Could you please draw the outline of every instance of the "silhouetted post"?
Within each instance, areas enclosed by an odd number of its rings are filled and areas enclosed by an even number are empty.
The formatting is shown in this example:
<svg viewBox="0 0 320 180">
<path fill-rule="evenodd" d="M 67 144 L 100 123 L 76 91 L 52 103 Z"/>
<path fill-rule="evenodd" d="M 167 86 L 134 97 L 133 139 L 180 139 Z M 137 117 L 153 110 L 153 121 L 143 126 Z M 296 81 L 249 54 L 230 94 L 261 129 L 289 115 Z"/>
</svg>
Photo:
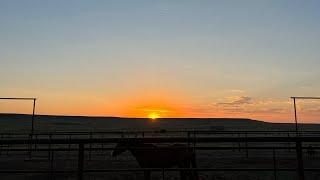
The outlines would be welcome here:
<svg viewBox="0 0 320 180">
<path fill-rule="evenodd" d="M 291 152 L 291 142 L 288 142 L 288 147 L 289 147 L 288 151 Z M 287 133 L 287 136 L 290 137 L 290 135 L 291 134 Z"/>
<path fill-rule="evenodd" d="M 239 148 L 238 150 L 240 153 L 241 149 L 241 143 L 242 142 L 238 141 L 238 146 Z M 240 133 L 238 133 L 238 137 L 240 138 Z"/>
<path fill-rule="evenodd" d="M 34 98 L 33 101 L 33 108 L 32 119 L 31 130 L 31 134 L 29 138 L 33 139 L 34 127 L 35 112 L 36 102 L 36 98 Z M 29 152 L 29 157 L 31 160 L 32 154 L 32 150 Z M 30 145 L 30 149 L 32 149 L 32 145 L 31 143 Z"/>
<path fill-rule="evenodd" d="M 30 144 L 32 143 L 28 144 L 29 152 L 28 150 L 29 155 L 29 159 L 33 158 L 32 157 L 32 144 Z M 32 139 L 32 136 L 30 132 L 29 135 L 29 139 Z"/>
<path fill-rule="evenodd" d="M 320 98 L 320 97 L 290 97 L 293 99 L 294 103 L 294 107 L 295 121 L 296 132 L 296 136 L 299 136 L 298 129 L 298 123 L 297 116 L 296 103 L 296 99 L 301 99 L 310 100 L 314 99 L 315 101 L 316 99 L 319 100 Z"/>
<path fill-rule="evenodd" d="M 29 139 L 32 139 L 33 132 L 34 130 L 34 126 L 35 106 L 36 98 L 12 98 L 8 97 L 10 98 L 6 97 L 8 98 L 0 98 L 0 100 L 33 100 L 33 107 L 32 120 L 31 131 L 29 135 Z M 29 156 L 30 159 L 31 157 L 31 152 L 32 144 L 28 144 L 29 152 L 28 150 Z M 11 145 L 8 145 L 8 149 L 9 147 Z M 7 153 L 8 155 L 8 150 Z"/>
<path fill-rule="evenodd" d="M 84 144 L 79 144 L 78 160 L 78 180 L 83 180 L 83 173 L 84 157 Z"/>
<path fill-rule="evenodd" d="M 89 147 L 90 145 L 89 150 L 89 160 L 91 160 L 91 154 L 92 142 L 91 143 L 92 137 L 92 132 L 90 132 L 90 142 Z"/>
<path fill-rule="evenodd" d="M 0 156 L 2 154 L 3 144 L 1 144 L 0 147 L 1 148 L 0 151 Z M 2 141 L 4 137 L 3 133 L 2 132 L 1 137 Z"/>
<path fill-rule="evenodd" d="M 274 174 L 274 179 L 277 180 L 277 176 L 276 163 L 276 157 L 275 148 L 273 148 L 273 160 Z"/>
<path fill-rule="evenodd" d="M 70 153 L 71 144 L 70 142 L 69 145 L 69 151 Z M 71 136 L 73 135 L 69 134 L 69 140 L 71 140 Z"/>
<path fill-rule="evenodd" d="M 54 151 L 52 151 L 51 154 L 51 158 L 50 171 L 50 179 L 53 180 L 54 178 L 53 166 L 54 158 Z"/>
<path fill-rule="evenodd" d="M 194 130 L 193 135 L 193 137 L 196 138 L 196 132 Z M 193 145 L 194 148 L 196 146 L 196 142 L 194 140 Z M 192 150 L 195 152 L 195 149 Z"/>
<path fill-rule="evenodd" d="M 37 135 L 36 133 L 35 138 L 38 139 L 38 134 Z M 35 143 L 34 148 L 37 149 L 37 144 L 36 145 Z"/>
<path fill-rule="evenodd" d="M 32 119 L 31 134 L 31 140 L 34 132 L 34 126 L 35 112 L 36 103 L 36 99 L 34 97 L 33 102 L 33 110 Z"/>
<path fill-rule="evenodd" d="M 162 174 L 162 179 L 165 180 L 165 171 L 163 169 Z"/>
<path fill-rule="evenodd" d="M 295 122 L 296 136 L 298 136 L 298 126 L 297 117 L 296 104 L 296 99 L 297 98 L 293 97 L 294 104 L 294 108 Z"/>
<path fill-rule="evenodd" d="M 297 171 L 299 179 L 300 180 L 304 180 L 304 172 L 303 157 L 302 146 L 300 141 L 296 141 L 296 145 L 297 161 Z"/>
<path fill-rule="evenodd" d="M 236 147 L 235 142 L 232 142 L 232 148 L 233 146 L 232 150 L 234 153 L 235 149 L 235 145 Z"/>
<path fill-rule="evenodd" d="M 248 135 L 247 132 L 245 132 L 246 142 L 245 141 L 246 147 L 246 155 L 247 159 L 249 155 L 248 152 L 248 143 L 247 139 Z"/>
<path fill-rule="evenodd" d="M 47 152 L 49 152 L 48 157 L 48 159 L 50 159 L 51 153 L 51 144 L 50 142 L 48 149 L 49 147 L 49 151 Z M 52 138 L 52 134 L 50 132 L 49 137 L 50 141 Z"/>
<path fill-rule="evenodd" d="M 101 144 L 102 151 L 101 149 L 101 154 L 103 154 L 104 150 L 103 151 L 104 145 L 103 141 Z M 103 140 L 104 136 L 103 133 L 101 137 Z"/>
<path fill-rule="evenodd" d="M 2 100 L 33 100 L 33 106 L 32 121 L 31 130 L 31 134 L 33 134 L 34 126 L 35 111 L 36 103 L 36 98 L 0 98 Z"/>
</svg>

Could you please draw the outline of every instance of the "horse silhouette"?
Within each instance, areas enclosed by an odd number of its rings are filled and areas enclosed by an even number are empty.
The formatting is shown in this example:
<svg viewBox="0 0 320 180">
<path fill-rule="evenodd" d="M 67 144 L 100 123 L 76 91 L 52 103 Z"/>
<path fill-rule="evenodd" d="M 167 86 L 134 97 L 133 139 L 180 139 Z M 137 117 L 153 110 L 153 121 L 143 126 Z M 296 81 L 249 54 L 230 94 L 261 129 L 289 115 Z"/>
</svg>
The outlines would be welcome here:
<svg viewBox="0 0 320 180">
<path fill-rule="evenodd" d="M 115 157 L 125 151 L 129 150 L 136 159 L 138 163 L 141 168 L 169 168 L 173 167 L 184 168 L 190 168 L 190 164 L 192 168 L 196 168 L 195 154 L 190 147 L 182 144 L 175 144 L 164 147 L 159 147 L 153 144 L 147 144 L 136 142 L 123 141 L 118 144 L 112 152 L 111 155 Z M 198 180 L 198 175 L 197 171 L 189 171 L 181 170 L 180 175 L 182 180 L 186 180 L 187 178 L 191 180 Z M 145 180 L 151 180 L 151 174 L 150 170 L 144 170 L 144 176 Z"/>
</svg>

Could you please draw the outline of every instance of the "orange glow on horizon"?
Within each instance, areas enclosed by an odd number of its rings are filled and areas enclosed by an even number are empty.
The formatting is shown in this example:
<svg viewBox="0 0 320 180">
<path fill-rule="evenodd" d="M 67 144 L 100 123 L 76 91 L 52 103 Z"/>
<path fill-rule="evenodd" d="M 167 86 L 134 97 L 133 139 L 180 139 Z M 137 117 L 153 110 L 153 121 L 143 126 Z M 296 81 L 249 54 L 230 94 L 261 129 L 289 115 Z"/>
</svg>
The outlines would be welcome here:
<svg viewBox="0 0 320 180">
<path fill-rule="evenodd" d="M 153 120 L 157 120 L 159 117 L 159 115 L 155 113 L 151 113 L 149 116 L 150 119 Z"/>
<path fill-rule="evenodd" d="M 185 114 L 184 109 L 180 108 L 183 103 L 184 105 L 187 98 L 180 94 L 184 94 L 182 93 L 174 92 L 174 90 L 169 91 L 162 89 L 158 89 L 154 90 L 147 90 L 138 92 L 134 92 L 129 96 L 125 96 L 116 104 L 121 104 L 122 108 L 121 109 L 121 115 L 126 117 L 143 118 L 148 118 L 152 119 L 150 115 L 156 116 L 156 118 L 168 118 L 181 117 Z"/>
</svg>

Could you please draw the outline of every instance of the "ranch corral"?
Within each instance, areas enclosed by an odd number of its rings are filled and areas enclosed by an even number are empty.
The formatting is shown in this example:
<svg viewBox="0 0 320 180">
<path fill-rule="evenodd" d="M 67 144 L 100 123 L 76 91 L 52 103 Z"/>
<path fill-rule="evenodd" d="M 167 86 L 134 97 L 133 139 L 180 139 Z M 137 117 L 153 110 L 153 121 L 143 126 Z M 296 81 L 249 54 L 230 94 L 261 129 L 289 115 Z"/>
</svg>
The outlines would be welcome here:
<svg viewBox="0 0 320 180">
<path fill-rule="evenodd" d="M 146 169 L 152 171 L 150 179 L 180 179 L 179 171 L 188 172 L 197 171 L 200 179 L 225 180 L 268 180 L 273 179 L 284 180 L 288 179 L 293 180 L 309 180 L 320 179 L 320 164 L 318 153 L 320 146 L 319 131 L 308 131 L 300 132 L 297 138 L 294 131 L 220 131 L 171 131 L 161 130 L 159 131 L 138 131 L 116 132 L 72 132 L 25 134 L 1 134 L 0 175 L 2 180 L 21 179 L 91 180 L 110 179 L 144 179 L 143 170 L 139 165 L 135 157 L 127 151 L 115 157 L 111 157 L 111 153 L 119 142 L 134 142 L 155 144 L 160 148 L 165 148 L 170 144 L 178 143 L 188 145 L 195 153 L 197 168 L 164 168 Z"/>
</svg>

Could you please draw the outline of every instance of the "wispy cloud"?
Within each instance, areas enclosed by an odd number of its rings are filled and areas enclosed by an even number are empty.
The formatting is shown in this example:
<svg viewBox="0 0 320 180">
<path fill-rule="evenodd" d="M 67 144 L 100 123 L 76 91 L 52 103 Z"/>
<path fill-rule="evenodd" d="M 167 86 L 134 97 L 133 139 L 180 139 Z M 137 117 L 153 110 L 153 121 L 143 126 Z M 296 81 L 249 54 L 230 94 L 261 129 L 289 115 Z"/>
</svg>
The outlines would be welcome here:
<svg viewBox="0 0 320 180">
<path fill-rule="evenodd" d="M 320 114 L 320 107 L 313 107 L 309 109 L 306 111 L 309 113 Z"/>
<path fill-rule="evenodd" d="M 140 112 L 148 114 L 153 112 L 158 113 L 163 117 L 170 117 L 174 116 L 179 117 L 236 117 L 258 119 L 262 120 L 277 121 L 281 120 L 286 121 L 292 120 L 293 109 L 293 105 L 291 100 L 271 98 L 258 98 L 247 96 L 228 96 L 217 99 L 213 99 L 217 102 L 210 103 L 188 104 L 182 104 L 178 105 L 173 108 L 168 107 L 164 105 L 163 106 L 147 105 L 136 106 L 132 107 L 136 112 Z M 297 105 L 297 109 L 299 113 L 310 116 L 320 114 L 320 101 L 300 102 Z"/>
<path fill-rule="evenodd" d="M 242 110 L 243 112 L 253 114 L 267 114 L 282 113 L 290 113 L 290 110 L 287 108 L 280 107 L 276 107 L 274 108 L 266 108 L 250 109 L 246 109 Z"/>
<path fill-rule="evenodd" d="M 229 92 L 240 93 L 244 93 L 245 91 L 238 89 L 232 89 L 230 90 L 229 91 Z"/>
<path fill-rule="evenodd" d="M 228 98 L 228 101 L 230 102 L 216 103 L 219 105 L 235 106 L 243 105 L 244 104 L 248 104 L 252 103 L 252 101 L 251 103 L 252 99 L 251 97 L 243 96 L 232 96 Z"/>
<path fill-rule="evenodd" d="M 219 100 L 220 102 L 211 103 L 209 107 L 210 108 L 214 111 L 218 111 L 223 114 L 225 114 L 231 116 L 240 117 L 238 116 L 245 117 L 261 117 L 275 115 L 286 115 L 290 113 L 292 113 L 292 106 L 286 101 L 276 99 L 266 98 L 255 98 L 247 96 L 232 96 L 228 97 L 225 97 Z"/>
</svg>

